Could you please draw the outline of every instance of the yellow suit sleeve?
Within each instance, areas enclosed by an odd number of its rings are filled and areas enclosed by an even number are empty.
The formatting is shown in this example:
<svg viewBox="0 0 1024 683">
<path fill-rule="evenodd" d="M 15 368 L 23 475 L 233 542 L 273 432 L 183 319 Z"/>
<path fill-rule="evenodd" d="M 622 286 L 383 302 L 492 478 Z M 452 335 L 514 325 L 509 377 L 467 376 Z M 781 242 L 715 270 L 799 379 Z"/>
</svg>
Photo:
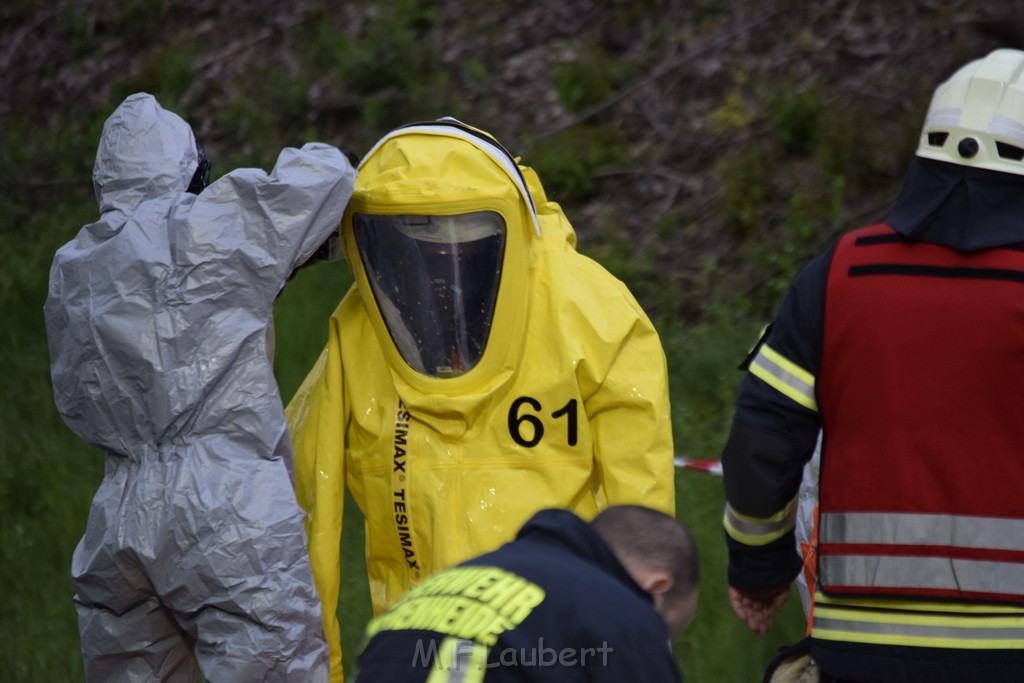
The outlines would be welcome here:
<svg viewBox="0 0 1024 683">
<path fill-rule="evenodd" d="M 669 404 L 667 365 L 663 349 L 656 331 L 648 319 L 641 315 L 635 322 L 618 348 L 598 389 L 586 402 L 586 410 L 594 438 L 595 461 L 608 505 L 627 504 L 644 505 L 675 516 L 675 495 L 672 428 Z"/>
<path fill-rule="evenodd" d="M 343 392 L 340 342 L 337 319 L 332 316 L 328 344 L 289 404 L 286 411 L 293 442 L 297 499 L 306 514 L 306 529 L 313 576 L 321 602 L 325 635 L 330 651 L 330 682 L 343 683 L 340 625 L 336 617 L 341 577 L 340 548 L 345 485 L 344 448 L 345 410 Z"/>
</svg>

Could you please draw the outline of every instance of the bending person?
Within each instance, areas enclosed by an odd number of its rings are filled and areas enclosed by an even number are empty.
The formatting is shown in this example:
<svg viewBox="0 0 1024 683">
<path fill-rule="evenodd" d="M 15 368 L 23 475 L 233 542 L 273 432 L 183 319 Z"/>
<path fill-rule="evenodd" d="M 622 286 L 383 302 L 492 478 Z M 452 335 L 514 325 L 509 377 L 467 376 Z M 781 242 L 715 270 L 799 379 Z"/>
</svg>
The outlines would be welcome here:
<svg viewBox="0 0 1024 683">
<path fill-rule="evenodd" d="M 693 617 L 699 593 L 698 553 L 689 531 L 670 515 L 639 506 L 613 506 L 602 512 L 589 524 L 566 510 L 545 510 L 536 514 L 520 531 L 516 539 L 501 548 L 434 575 L 411 590 L 367 628 L 367 641 L 358 659 L 357 681 L 486 683 L 534 681 L 538 683 L 577 680 L 618 682 L 632 680 L 654 683 L 680 681 L 680 674 L 668 638 L 683 631 Z"/>
</svg>

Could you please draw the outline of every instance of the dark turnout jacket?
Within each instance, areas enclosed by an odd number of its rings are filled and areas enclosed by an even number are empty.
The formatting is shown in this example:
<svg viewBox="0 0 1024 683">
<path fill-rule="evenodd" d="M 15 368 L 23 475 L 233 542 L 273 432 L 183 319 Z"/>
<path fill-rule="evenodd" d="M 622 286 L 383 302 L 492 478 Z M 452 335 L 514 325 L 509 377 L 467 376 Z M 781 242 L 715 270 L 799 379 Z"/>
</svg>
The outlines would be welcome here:
<svg viewBox="0 0 1024 683">
<path fill-rule="evenodd" d="M 723 454 L 730 585 L 751 591 L 789 584 L 801 569 L 793 538 L 793 516 L 802 469 L 822 432 L 818 529 L 818 583 L 812 615 L 811 650 L 823 671 L 840 679 L 862 681 L 1017 681 L 1024 675 L 1024 579 L 1020 559 L 1024 546 L 1024 504 L 1019 494 L 1024 468 L 1018 446 L 1024 439 L 1024 424 L 1018 410 L 1024 343 L 1024 177 L 917 158 L 910 167 L 901 196 L 886 223 L 849 233 L 796 276 L 777 316 L 754 355 L 739 392 L 731 433 Z"/>
<path fill-rule="evenodd" d="M 680 681 L 680 672 L 672 655 L 666 626 L 653 608 L 651 598 L 631 577 L 607 545 L 589 525 L 571 512 L 551 509 L 539 512 L 523 526 L 515 540 L 496 550 L 435 575 L 418 585 L 369 625 L 366 642 L 358 660 L 358 682 L 388 681 L 398 683 L 426 681 L 432 673 L 448 681 L 505 681 L 553 682 L 581 681 Z"/>
</svg>

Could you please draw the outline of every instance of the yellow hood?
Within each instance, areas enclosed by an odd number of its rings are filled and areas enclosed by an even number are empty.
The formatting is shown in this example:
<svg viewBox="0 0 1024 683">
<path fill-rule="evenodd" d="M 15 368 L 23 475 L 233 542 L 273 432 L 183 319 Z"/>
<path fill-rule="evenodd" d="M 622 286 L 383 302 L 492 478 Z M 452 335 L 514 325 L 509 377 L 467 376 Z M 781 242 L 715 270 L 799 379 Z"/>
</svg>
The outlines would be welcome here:
<svg viewBox="0 0 1024 683">
<path fill-rule="evenodd" d="M 519 361 L 531 287 L 530 274 L 534 251 L 549 238 L 542 226 L 545 217 L 537 210 L 536 195 L 542 200 L 541 211 L 550 217 L 553 208 L 547 204 L 535 172 L 520 165 L 492 136 L 451 118 L 399 128 L 383 138 L 364 157 L 358 171 L 355 189 L 342 221 L 341 231 L 345 256 L 355 275 L 357 292 L 367 312 L 403 402 L 441 421 L 453 421 L 444 432 L 460 432 L 468 428 L 463 419 L 508 382 Z M 494 211 L 502 217 L 508 230 L 492 327 L 479 364 L 459 377 L 439 378 L 421 374 L 408 365 L 391 338 L 371 287 L 354 238 L 353 218 L 354 214 L 393 215 L 451 215 L 479 211 Z M 563 218 L 551 224 L 552 237 L 563 244 L 575 242 L 570 225 Z"/>
</svg>

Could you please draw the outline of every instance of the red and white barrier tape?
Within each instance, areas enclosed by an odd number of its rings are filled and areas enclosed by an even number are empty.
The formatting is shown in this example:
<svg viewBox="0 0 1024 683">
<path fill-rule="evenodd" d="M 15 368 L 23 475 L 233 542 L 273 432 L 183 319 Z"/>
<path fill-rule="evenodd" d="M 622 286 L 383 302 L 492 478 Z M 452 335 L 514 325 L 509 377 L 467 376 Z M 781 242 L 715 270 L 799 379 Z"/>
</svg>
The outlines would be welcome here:
<svg viewBox="0 0 1024 683">
<path fill-rule="evenodd" d="M 675 467 L 683 469 L 690 469 L 704 472 L 718 476 L 722 476 L 722 466 L 720 460 L 700 459 L 693 459 L 680 456 L 675 456 L 674 461 Z"/>
</svg>

